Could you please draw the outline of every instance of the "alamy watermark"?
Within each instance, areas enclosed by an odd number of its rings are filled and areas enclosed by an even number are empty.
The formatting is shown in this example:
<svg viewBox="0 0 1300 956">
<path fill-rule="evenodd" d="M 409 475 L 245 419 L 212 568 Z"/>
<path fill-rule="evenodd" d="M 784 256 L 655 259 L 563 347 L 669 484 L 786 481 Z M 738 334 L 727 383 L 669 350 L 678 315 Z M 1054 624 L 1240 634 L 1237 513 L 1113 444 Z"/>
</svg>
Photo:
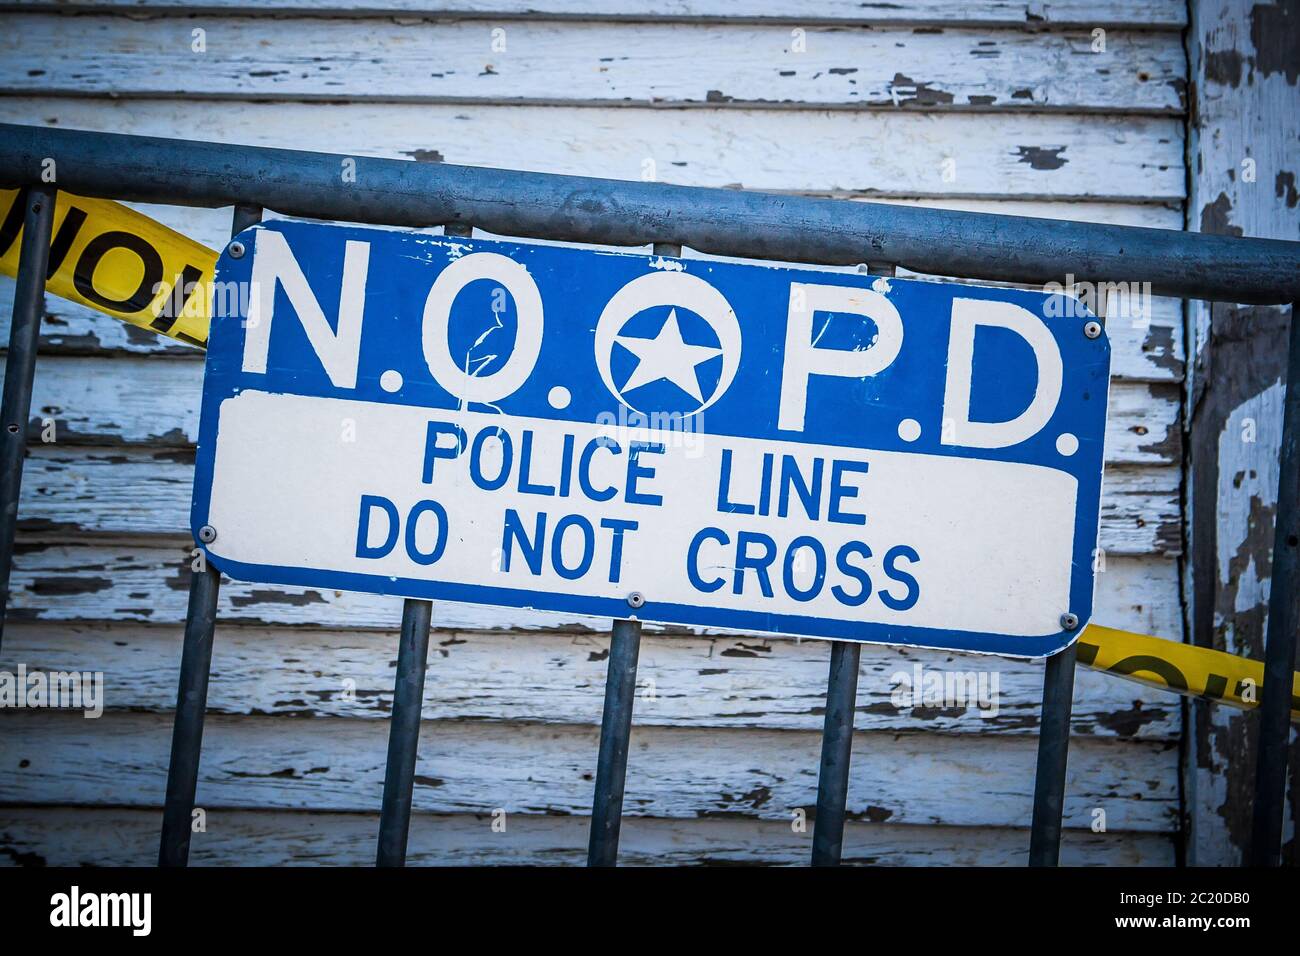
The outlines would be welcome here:
<svg viewBox="0 0 1300 956">
<path fill-rule="evenodd" d="M 892 684 L 891 703 L 900 710 L 922 708 L 946 709 L 950 710 L 974 707 L 982 719 L 995 718 L 999 711 L 1000 674 L 996 671 L 952 671 L 928 669 L 918 662 L 914 664 L 910 672 L 901 670 L 894 672 L 890 679 Z"/>
<path fill-rule="evenodd" d="M 30 670 L 21 662 L 15 671 L 0 670 L 0 708 L 45 708 L 82 710 L 84 718 L 93 719 L 102 716 L 104 703 L 103 686 L 103 672 L 95 671 L 75 672 Z"/>
<path fill-rule="evenodd" d="M 1072 273 L 1067 273 L 1064 283 L 1050 282 L 1041 287 L 1043 292 L 1054 296 L 1045 303 L 1044 316 L 1051 318 L 1089 318 L 1103 315 L 1108 321 L 1129 320 L 1134 328 L 1146 328 L 1151 324 L 1151 282 L 1107 282 L 1097 283 L 1077 281 Z"/>
<path fill-rule="evenodd" d="M 598 414 L 595 421 L 598 428 L 599 437 L 612 440 L 625 448 L 631 439 L 644 437 L 647 431 L 652 433 L 655 441 L 668 447 L 680 447 L 685 449 L 687 458 L 696 457 L 702 453 L 704 445 L 703 412 L 684 413 L 679 411 L 660 411 L 642 412 L 620 405 L 616 411 L 603 411 Z"/>
</svg>

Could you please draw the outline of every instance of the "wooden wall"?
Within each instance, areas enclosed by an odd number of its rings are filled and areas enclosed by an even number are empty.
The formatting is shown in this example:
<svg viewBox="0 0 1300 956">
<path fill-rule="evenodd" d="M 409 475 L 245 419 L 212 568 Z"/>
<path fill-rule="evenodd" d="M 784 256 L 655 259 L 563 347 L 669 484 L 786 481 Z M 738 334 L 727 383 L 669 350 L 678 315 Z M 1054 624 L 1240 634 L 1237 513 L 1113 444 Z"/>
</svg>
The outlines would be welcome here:
<svg viewBox="0 0 1300 956">
<path fill-rule="evenodd" d="M 198 16 L 167 0 L 79 3 L 33 0 L 0 29 L 0 120 L 448 162 L 1182 228 L 1185 196 L 1186 10 L 1181 0 L 928 0 L 865 6 L 853 0 L 449 0 L 277 0 L 272 5 L 206 0 Z M 51 297 L 32 417 L 56 421 L 58 441 L 31 447 L 4 665 L 104 671 L 109 709 L 100 720 L 33 710 L 0 715 L 0 858 L 19 863 L 148 863 L 155 858 L 191 550 L 186 528 L 202 356 Z M 230 583 L 223 590 L 198 801 L 208 818 L 192 849 L 195 863 L 358 863 L 373 859 L 400 600 Z M 585 847 L 605 669 L 607 621 L 437 604 L 411 840 L 413 862 L 579 862 Z M 641 863 L 806 862 L 812 835 L 791 825 L 797 810 L 813 808 L 829 645 L 758 637 L 653 633 L 645 637 L 627 790 L 624 859 Z M 863 652 L 846 861 L 1022 864 L 1027 853 L 1041 666 L 871 647 Z M 1148 321 L 1112 320 L 1114 356 L 1097 621 L 1181 640 L 1182 304 L 1155 299 Z M 1064 860 L 1109 865 L 1174 862 L 1180 815 L 1180 707 L 1175 698 L 1083 670 L 1077 683 Z M 1001 711 L 988 721 L 972 710 L 896 712 L 890 675 L 915 661 L 949 671 L 992 667 L 1001 674 Z M 215 247 L 225 242 L 230 211 L 154 207 L 149 212 Z M 0 313 L 7 324 L 13 284 L 0 282 Z M 1091 832 L 1096 807 L 1106 810 L 1106 833 Z"/>
<path fill-rule="evenodd" d="M 1200 645 L 1262 660 L 1267 622 L 1290 310 L 1282 307 L 1194 303 L 1189 320 L 1195 343 L 1189 402 L 1188 494 L 1190 506 L 1192 641 Z M 1192 193 L 1188 211 L 1189 228 L 1211 233 L 1300 240 L 1300 1 L 1250 4 L 1241 0 L 1201 0 L 1190 32 L 1196 107 L 1192 125 Z M 1190 863 L 1238 865 L 1248 844 L 1254 795 L 1257 722 L 1252 715 L 1196 704 L 1189 727 L 1188 800 L 1188 854 Z M 1283 857 L 1300 864 L 1294 821 L 1300 817 L 1300 794 L 1294 770 L 1300 766 L 1300 743 L 1293 731 Z"/>
</svg>

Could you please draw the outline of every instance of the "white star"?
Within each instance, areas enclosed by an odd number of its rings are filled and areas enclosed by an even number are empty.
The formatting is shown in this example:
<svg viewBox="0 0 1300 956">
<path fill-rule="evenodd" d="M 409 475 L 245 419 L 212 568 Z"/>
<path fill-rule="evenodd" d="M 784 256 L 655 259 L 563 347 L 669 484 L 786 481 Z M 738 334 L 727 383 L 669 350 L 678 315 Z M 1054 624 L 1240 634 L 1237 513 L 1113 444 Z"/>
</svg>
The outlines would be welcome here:
<svg viewBox="0 0 1300 956">
<path fill-rule="evenodd" d="M 688 344 L 681 337 L 676 309 L 673 308 L 657 336 L 652 339 L 616 336 L 615 340 L 639 358 L 638 364 L 622 387 L 623 393 L 665 378 L 699 402 L 704 402 L 695 367 L 721 354 L 722 349 Z"/>
</svg>

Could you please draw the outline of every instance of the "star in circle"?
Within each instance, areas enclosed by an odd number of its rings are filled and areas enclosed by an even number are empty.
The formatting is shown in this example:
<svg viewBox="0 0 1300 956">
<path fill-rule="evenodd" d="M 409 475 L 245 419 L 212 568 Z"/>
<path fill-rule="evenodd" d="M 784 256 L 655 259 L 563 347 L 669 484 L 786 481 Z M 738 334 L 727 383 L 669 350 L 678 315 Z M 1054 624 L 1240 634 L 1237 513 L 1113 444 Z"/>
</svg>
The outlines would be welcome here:
<svg viewBox="0 0 1300 956">
<path fill-rule="evenodd" d="M 655 272 L 635 277 L 611 297 L 601 313 L 594 332 L 593 350 L 598 372 L 604 385 L 621 404 L 634 411 L 640 411 L 626 393 L 665 381 L 694 401 L 696 407 L 682 410 L 685 415 L 698 414 L 718 401 L 733 383 L 741 360 L 742 336 L 736 314 L 722 293 L 699 277 L 683 272 Z M 670 307 L 668 316 L 653 338 L 623 334 L 628 322 L 648 309 Z M 717 346 L 692 345 L 683 340 L 678 309 L 707 323 L 717 341 Z M 614 382 L 612 363 L 616 344 L 638 362 L 620 387 Z M 707 397 L 703 396 L 698 366 L 720 357 L 716 381 Z M 640 395 L 649 396 L 656 392 L 652 387 Z M 706 385 L 713 372 L 712 367 L 706 374 Z"/>
<path fill-rule="evenodd" d="M 614 340 L 637 357 L 638 363 L 620 390 L 627 393 L 644 385 L 666 379 L 690 396 L 698 403 L 703 403 L 704 399 L 698 379 L 697 366 L 723 353 L 721 348 L 687 344 L 682 337 L 676 308 L 672 308 L 659 332 L 653 339 L 616 335 Z"/>
</svg>

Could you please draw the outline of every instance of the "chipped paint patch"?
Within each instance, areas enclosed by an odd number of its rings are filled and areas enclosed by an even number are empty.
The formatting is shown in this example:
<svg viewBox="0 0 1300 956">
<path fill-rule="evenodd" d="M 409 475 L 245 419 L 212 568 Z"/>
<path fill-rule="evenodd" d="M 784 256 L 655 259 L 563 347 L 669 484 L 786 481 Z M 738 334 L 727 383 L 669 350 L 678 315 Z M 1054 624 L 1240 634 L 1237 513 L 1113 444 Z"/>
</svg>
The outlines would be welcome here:
<svg viewBox="0 0 1300 956">
<path fill-rule="evenodd" d="M 896 73 L 888 88 L 891 99 L 897 105 L 904 103 L 923 106 L 950 105 L 954 102 L 954 95 L 947 91 L 935 88 L 929 81 L 917 81 L 901 73 Z"/>
<path fill-rule="evenodd" d="M 1277 72 L 1284 75 L 1288 84 L 1294 86 L 1300 78 L 1300 56 L 1296 55 L 1300 48 L 1300 3 L 1295 0 L 1284 0 L 1275 4 L 1256 3 L 1250 10 L 1250 37 L 1255 50 L 1254 67 L 1263 78 Z"/>
<path fill-rule="evenodd" d="M 444 162 L 444 157 L 442 153 L 435 149 L 413 149 L 405 152 L 417 162 L 428 162 L 439 163 Z"/>
<path fill-rule="evenodd" d="M 1029 164 L 1033 169 L 1049 171 L 1062 168 L 1068 161 L 1063 155 L 1067 147 L 1057 147 L 1017 146 L 1018 162 Z"/>
<path fill-rule="evenodd" d="M 1280 447 L 1284 385 L 1278 378 L 1265 390 L 1241 403 L 1228 414 L 1220 433 L 1218 444 L 1218 534 L 1216 544 L 1219 580 L 1222 585 L 1232 587 L 1245 581 L 1234 581 L 1249 566 L 1252 578 L 1258 583 L 1258 569 L 1249 556 L 1251 538 L 1263 537 L 1259 544 L 1272 549 L 1272 515 L 1275 508 L 1279 473 L 1276 449 Z M 1266 588 L 1248 597 L 1240 593 L 1232 595 L 1230 605 L 1241 612 L 1266 600 Z M 1267 527 L 1257 527 L 1262 520 Z"/>
<path fill-rule="evenodd" d="M 1286 207 L 1293 210 L 1300 202 L 1300 192 L 1297 191 L 1296 174 L 1290 171 L 1279 171 L 1275 178 L 1275 196 L 1279 199 L 1285 199 Z"/>
<path fill-rule="evenodd" d="M 1206 51 L 1205 56 L 1205 75 L 1208 82 L 1234 88 L 1239 85 L 1244 65 L 1244 60 L 1240 51 L 1235 49 L 1217 51 Z"/>
<path fill-rule="evenodd" d="M 1221 192 L 1213 202 L 1204 206 L 1201 213 L 1200 232 L 1222 235 L 1243 236 L 1243 229 L 1231 222 L 1232 204 L 1231 200 L 1225 192 Z"/>
</svg>

